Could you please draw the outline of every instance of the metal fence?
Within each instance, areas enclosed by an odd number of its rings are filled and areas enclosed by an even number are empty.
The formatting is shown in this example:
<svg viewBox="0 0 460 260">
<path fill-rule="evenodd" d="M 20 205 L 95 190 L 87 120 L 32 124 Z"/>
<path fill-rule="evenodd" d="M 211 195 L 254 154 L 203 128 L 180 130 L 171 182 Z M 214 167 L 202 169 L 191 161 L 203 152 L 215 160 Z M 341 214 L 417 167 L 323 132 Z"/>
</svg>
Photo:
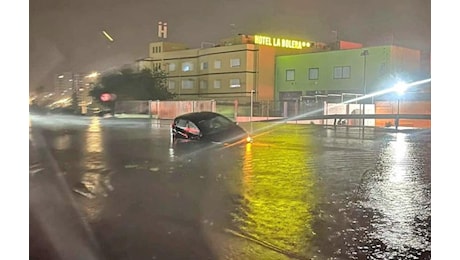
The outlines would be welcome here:
<svg viewBox="0 0 460 260">
<path fill-rule="evenodd" d="M 238 117 L 250 117 L 252 112 L 252 117 L 294 117 L 303 114 L 323 114 L 324 102 L 290 101 L 268 101 L 252 102 L 224 101 L 207 100 L 201 101 L 161 101 L 116 101 L 114 108 L 114 114 L 125 114 L 144 115 L 164 119 L 172 119 L 178 115 L 191 112 L 206 111 L 212 111 L 220 113 L 230 118 L 236 119 Z"/>
</svg>

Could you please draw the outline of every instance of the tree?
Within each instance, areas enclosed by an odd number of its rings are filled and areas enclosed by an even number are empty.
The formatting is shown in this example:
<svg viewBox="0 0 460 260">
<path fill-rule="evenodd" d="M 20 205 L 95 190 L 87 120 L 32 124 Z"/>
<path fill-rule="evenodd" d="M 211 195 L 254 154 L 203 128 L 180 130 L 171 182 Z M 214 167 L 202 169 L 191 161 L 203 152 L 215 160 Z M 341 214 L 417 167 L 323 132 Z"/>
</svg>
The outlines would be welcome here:
<svg viewBox="0 0 460 260">
<path fill-rule="evenodd" d="M 136 72 L 130 69 L 124 69 L 114 73 L 102 76 L 100 80 L 96 83 L 94 88 L 91 90 L 90 95 L 98 101 L 102 93 L 108 93 L 114 94 L 117 96 L 117 100 L 168 100 L 174 98 L 174 94 L 168 91 L 166 85 L 166 73 L 160 70 L 150 71 L 152 70 L 146 69 Z"/>
</svg>

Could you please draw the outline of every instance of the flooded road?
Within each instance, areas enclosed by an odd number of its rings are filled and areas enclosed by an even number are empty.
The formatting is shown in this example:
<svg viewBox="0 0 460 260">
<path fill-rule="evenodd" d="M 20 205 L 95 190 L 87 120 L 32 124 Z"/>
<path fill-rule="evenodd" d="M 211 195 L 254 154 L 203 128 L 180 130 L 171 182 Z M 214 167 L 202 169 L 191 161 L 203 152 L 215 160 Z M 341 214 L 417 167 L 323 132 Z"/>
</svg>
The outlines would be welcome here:
<svg viewBox="0 0 460 260">
<path fill-rule="evenodd" d="M 265 123 L 241 124 L 245 129 L 253 131 L 254 143 L 222 147 L 188 143 L 173 145 L 170 141 L 169 124 L 142 120 L 54 116 L 32 118 L 30 140 L 38 155 L 32 154 L 30 175 L 31 207 L 51 207 L 48 203 L 62 205 L 52 200 L 34 200 L 33 197 L 46 197 L 49 189 L 41 188 L 52 183 L 68 195 L 69 205 L 73 205 L 76 220 L 68 223 L 83 225 L 79 243 L 93 253 L 95 259 L 431 259 L 431 132 L 417 131 L 393 133 L 369 129 L 365 130 L 340 128 L 335 130 L 312 125 L 279 124 Z M 40 213 L 36 213 L 43 231 L 49 236 L 51 223 Z M 67 241 L 63 235 L 60 239 L 50 239 L 57 251 L 74 241 Z M 36 172 L 37 165 L 41 163 L 43 170 Z M 47 214 L 60 214 L 54 210 Z"/>
</svg>

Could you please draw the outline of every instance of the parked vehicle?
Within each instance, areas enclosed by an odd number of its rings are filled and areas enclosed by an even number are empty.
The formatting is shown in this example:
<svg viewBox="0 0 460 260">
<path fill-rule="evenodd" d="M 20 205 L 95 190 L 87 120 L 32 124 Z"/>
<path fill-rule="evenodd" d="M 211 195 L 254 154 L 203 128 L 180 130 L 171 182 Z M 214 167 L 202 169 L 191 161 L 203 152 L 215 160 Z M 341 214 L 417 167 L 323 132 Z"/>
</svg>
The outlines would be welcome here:
<svg viewBox="0 0 460 260">
<path fill-rule="evenodd" d="M 181 115 L 175 118 L 171 126 L 171 135 L 173 140 L 200 141 L 224 144 L 252 142 L 252 139 L 247 131 L 245 130 L 235 122 L 223 115 L 213 112 L 206 111 L 202 112 L 195 112 Z"/>
</svg>

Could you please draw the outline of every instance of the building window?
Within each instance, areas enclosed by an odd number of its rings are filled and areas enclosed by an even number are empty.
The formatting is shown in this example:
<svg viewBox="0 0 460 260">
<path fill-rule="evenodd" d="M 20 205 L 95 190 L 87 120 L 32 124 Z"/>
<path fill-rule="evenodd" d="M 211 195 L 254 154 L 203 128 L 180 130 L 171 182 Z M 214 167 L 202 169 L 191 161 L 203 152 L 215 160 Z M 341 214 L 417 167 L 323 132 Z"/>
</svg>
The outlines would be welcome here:
<svg viewBox="0 0 460 260">
<path fill-rule="evenodd" d="M 161 51 L 161 46 L 154 46 L 152 49 L 153 53 L 160 53 Z"/>
<path fill-rule="evenodd" d="M 340 66 L 338 67 L 334 67 L 334 79 L 346 79 L 350 78 L 351 67 L 349 66 Z"/>
<path fill-rule="evenodd" d="M 235 59 L 231 59 L 230 62 L 230 67 L 240 67 L 240 59 L 238 58 L 233 58 Z"/>
<path fill-rule="evenodd" d="M 309 68 L 308 73 L 308 79 L 311 80 L 318 80 L 319 78 L 319 68 Z"/>
<path fill-rule="evenodd" d="M 169 80 L 168 83 L 168 89 L 175 89 L 175 83 L 177 83 L 173 80 Z"/>
<path fill-rule="evenodd" d="M 200 68 L 201 66 L 201 70 L 204 70 L 208 69 L 208 62 L 202 62 Z"/>
<path fill-rule="evenodd" d="M 286 71 L 286 81 L 294 81 L 295 79 L 295 70 L 293 69 L 289 69 L 287 70 Z"/>
<path fill-rule="evenodd" d="M 214 80 L 214 88 L 221 88 L 221 80 Z"/>
<path fill-rule="evenodd" d="M 230 79 L 230 88 L 236 88 L 241 87 L 240 79 Z"/>
<path fill-rule="evenodd" d="M 214 68 L 216 69 L 220 69 L 221 67 L 221 60 L 215 60 L 214 63 Z"/>
<path fill-rule="evenodd" d="M 182 81 L 182 89 L 193 89 L 194 87 L 194 80 L 192 79 L 185 79 L 183 80 Z"/>
<path fill-rule="evenodd" d="M 169 63 L 168 67 L 169 71 L 175 71 L 176 69 L 176 64 L 174 63 Z"/>
<path fill-rule="evenodd" d="M 193 71 L 193 63 L 191 62 L 186 62 L 182 63 L 182 71 L 186 72 L 189 71 Z"/>
<path fill-rule="evenodd" d="M 207 81 L 205 80 L 200 80 L 200 89 L 207 89 Z"/>
</svg>

